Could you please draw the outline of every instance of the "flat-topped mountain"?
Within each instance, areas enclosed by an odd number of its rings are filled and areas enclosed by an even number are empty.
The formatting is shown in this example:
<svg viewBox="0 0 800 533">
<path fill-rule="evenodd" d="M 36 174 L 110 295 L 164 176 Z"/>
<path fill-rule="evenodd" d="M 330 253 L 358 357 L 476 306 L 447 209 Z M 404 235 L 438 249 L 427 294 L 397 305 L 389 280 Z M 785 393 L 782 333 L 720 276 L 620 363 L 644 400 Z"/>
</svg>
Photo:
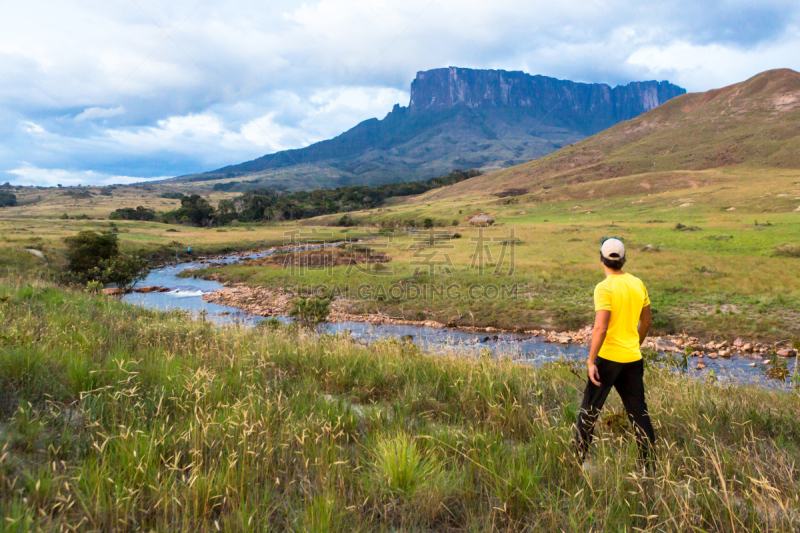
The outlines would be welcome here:
<svg viewBox="0 0 800 533">
<path fill-rule="evenodd" d="M 755 168 L 800 169 L 800 73 L 787 69 L 765 71 L 741 83 L 701 93 L 685 94 L 641 115 L 535 161 L 468 180 L 459 184 L 432 192 L 431 196 L 450 196 L 494 192 L 505 195 L 504 191 L 529 192 L 548 190 L 554 187 L 649 174 L 657 176 L 661 186 L 668 187 L 671 180 L 683 183 L 680 173 L 741 165 Z M 604 187 L 595 187 L 594 194 L 601 195 Z"/>
<path fill-rule="evenodd" d="M 568 126 L 581 133 L 591 135 L 622 121 L 627 120 L 647 111 L 687 91 L 668 82 L 635 82 L 613 88 L 607 85 L 579 83 L 537 75 L 499 70 L 476 70 L 451 67 L 418 73 L 411 85 L 411 98 L 409 108 L 412 113 L 428 111 L 441 112 L 464 106 L 468 108 L 486 110 L 511 107 L 555 125 Z"/>
<path fill-rule="evenodd" d="M 411 86 L 411 98 L 408 108 L 397 105 L 383 120 L 371 119 L 334 138 L 299 149 L 279 152 L 203 174 L 181 177 L 174 180 L 197 182 L 214 181 L 217 188 L 232 190 L 272 187 L 303 189 L 420 180 L 447 173 L 455 169 L 478 169 L 489 171 L 523 163 L 540 157 L 654 108 L 687 91 L 668 82 L 648 81 L 613 87 L 603 84 L 589 84 L 500 70 L 477 70 L 451 67 L 419 72 Z"/>
</svg>

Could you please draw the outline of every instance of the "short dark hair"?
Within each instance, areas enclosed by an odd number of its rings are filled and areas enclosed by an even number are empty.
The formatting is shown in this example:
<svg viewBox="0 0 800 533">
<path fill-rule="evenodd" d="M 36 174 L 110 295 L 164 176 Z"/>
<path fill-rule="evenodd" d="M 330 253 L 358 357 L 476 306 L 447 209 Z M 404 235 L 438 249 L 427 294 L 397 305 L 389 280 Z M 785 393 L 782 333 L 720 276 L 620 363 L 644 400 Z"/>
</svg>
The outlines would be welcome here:
<svg viewBox="0 0 800 533">
<path fill-rule="evenodd" d="M 613 270 L 621 270 L 624 265 L 626 261 L 626 257 L 622 257 L 618 259 L 609 259 L 605 257 L 601 254 L 601 259 L 603 264 L 607 267 Z"/>
</svg>

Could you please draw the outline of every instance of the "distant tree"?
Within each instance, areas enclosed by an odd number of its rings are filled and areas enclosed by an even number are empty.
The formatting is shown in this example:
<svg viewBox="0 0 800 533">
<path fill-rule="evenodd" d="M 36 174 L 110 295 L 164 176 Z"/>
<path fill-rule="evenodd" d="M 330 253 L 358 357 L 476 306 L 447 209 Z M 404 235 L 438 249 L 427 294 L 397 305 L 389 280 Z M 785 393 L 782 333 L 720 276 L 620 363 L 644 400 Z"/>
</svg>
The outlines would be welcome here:
<svg viewBox="0 0 800 533">
<path fill-rule="evenodd" d="M 160 198 L 169 199 L 175 199 L 180 200 L 184 197 L 184 193 L 174 192 L 166 192 L 159 195 Z"/>
<path fill-rule="evenodd" d="M 155 211 L 151 209 L 138 206 L 135 209 L 131 208 L 123 208 L 117 209 L 109 215 L 109 219 L 114 220 L 128 220 L 151 221 L 155 219 Z"/>
<path fill-rule="evenodd" d="M 0 190 L 0 207 L 11 207 L 17 205 L 17 199 L 16 195 L 10 192 L 4 190 Z"/>
<path fill-rule="evenodd" d="M 181 200 L 181 206 L 178 210 L 165 214 L 165 219 L 174 220 L 183 222 L 184 220 L 195 226 L 207 226 L 213 223 L 215 212 L 214 208 L 200 195 L 195 194 L 188 197 L 184 196 Z"/>
</svg>

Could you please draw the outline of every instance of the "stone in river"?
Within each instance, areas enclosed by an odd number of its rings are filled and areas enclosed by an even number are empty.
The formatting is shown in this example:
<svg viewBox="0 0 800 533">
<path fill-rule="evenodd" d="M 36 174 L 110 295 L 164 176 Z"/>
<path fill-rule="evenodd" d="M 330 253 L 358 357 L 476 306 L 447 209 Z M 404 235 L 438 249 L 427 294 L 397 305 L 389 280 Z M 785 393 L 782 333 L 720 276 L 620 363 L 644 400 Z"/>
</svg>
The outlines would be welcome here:
<svg viewBox="0 0 800 533">
<path fill-rule="evenodd" d="M 112 296 L 121 295 L 125 294 L 125 291 L 123 289 L 115 288 L 106 288 L 108 289 L 103 289 L 103 294 Z"/>
<path fill-rule="evenodd" d="M 682 351 L 681 348 L 674 343 L 660 338 L 657 338 L 654 343 L 655 350 L 660 351 L 665 351 L 669 352 L 678 353 Z"/>
</svg>

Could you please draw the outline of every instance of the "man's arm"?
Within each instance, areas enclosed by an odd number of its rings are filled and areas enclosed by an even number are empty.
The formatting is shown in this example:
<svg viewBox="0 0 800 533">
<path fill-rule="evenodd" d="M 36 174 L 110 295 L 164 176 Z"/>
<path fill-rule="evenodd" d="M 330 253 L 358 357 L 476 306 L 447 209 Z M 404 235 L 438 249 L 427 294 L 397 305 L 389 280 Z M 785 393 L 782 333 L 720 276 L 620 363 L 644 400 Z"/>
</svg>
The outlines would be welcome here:
<svg viewBox="0 0 800 533">
<path fill-rule="evenodd" d="M 651 310 L 650 305 L 646 305 L 648 306 L 643 307 L 640 317 L 638 329 L 639 339 L 640 346 L 644 342 L 648 334 L 652 321 Z"/>
<path fill-rule="evenodd" d="M 591 346 L 588 361 L 588 374 L 590 379 L 595 385 L 600 386 L 599 372 L 596 366 L 596 359 L 607 333 L 611 312 L 608 310 L 600 310 L 596 312 L 594 328 L 592 334 Z"/>
</svg>

